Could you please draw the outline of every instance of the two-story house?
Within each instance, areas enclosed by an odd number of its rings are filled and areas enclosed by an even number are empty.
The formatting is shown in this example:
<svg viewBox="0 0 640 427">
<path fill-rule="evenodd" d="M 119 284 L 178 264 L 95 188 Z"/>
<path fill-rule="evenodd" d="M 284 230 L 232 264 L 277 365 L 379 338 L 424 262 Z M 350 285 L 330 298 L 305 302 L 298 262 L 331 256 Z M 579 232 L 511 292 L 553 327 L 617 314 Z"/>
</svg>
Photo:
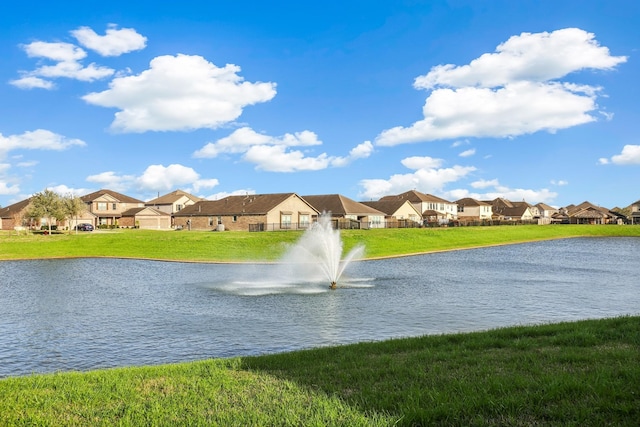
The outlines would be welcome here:
<svg viewBox="0 0 640 427">
<path fill-rule="evenodd" d="M 471 198 L 463 198 L 456 201 L 458 213 L 458 221 L 491 221 L 493 213 L 492 205 L 488 203 Z"/>
<path fill-rule="evenodd" d="M 91 213 L 95 218 L 94 226 L 117 226 L 124 212 L 134 208 L 145 208 L 145 202 L 108 189 L 102 189 L 81 197 L 82 201 L 87 205 L 87 212 Z"/>
<path fill-rule="evenodd" d="M 430 194 L 425 194 L 415 190 L 411 190 L 401 194 L 382 197 L 380 201 L 392 200 L 397 199 L 410 201 L 422 215 L 424 222 L 432 222 L 447 223 L 451 220 L 456 220 L 458 216 L 457 204 Z"/>
</svg>

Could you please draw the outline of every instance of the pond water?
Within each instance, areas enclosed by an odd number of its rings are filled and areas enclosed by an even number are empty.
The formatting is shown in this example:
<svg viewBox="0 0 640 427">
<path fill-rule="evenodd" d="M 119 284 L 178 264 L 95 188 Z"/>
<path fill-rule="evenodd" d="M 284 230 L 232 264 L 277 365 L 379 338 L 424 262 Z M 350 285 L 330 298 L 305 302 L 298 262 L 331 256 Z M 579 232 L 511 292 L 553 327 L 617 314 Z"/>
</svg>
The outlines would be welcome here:
<svg viewBox="0 0 640 427">
<path fill-rule="evenodd" d="M 278 281 L 279 266 L 180 263 L 114 259 L 79 259 L 0 262 L 0 377 L 47 372 L 167 363 L 212 358 L 280 352 L 306 348 L 401 337 L 482 330 L 511 325 L 533 324 L 640 313 L 640 238 L 580 238 L 476 249 L 356 263 L 350 264 L 340 289 L 330 291 L 327 283 L 313 284 Z"/>
</svg>

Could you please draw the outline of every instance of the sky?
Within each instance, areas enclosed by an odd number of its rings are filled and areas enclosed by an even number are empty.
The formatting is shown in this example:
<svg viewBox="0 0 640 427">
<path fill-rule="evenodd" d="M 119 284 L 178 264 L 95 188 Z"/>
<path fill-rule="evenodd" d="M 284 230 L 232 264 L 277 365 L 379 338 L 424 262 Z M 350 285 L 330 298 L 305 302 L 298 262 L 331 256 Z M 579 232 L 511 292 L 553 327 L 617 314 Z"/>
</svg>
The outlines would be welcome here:
<svg viewBox="0 0 640 427">
<path fill-rule="evenodd" d="M 497 197 L 561 207 L 586 201 L 609 208 L 625 207 L 640 199 L 640 50 L 640 1 L 495 0 L 373 1 L 166 1 L 54 1 L 0 2 L 0 206 L 7 206 L 49 188 L 63 195 L 83 195 L 104 188 L 146 201 L 178 189 L 212 200 L 239 194 L 296 193 L 300 195 L 339 194 L 362 202 L 414 189 L 452 201 L 467 197 L 488 201 Z"/>
</svg>

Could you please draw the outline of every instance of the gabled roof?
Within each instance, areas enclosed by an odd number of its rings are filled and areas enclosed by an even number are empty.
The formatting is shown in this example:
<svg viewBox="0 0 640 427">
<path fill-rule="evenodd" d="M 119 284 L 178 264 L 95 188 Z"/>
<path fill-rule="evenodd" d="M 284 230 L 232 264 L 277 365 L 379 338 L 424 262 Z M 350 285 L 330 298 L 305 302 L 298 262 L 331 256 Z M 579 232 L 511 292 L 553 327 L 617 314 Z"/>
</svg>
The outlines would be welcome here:
<svg viewBox="0 0 640 427">
<path fill-rule="evenodd" d="M 578 213 L 585 210 L 594 210 L 599 212 L 607 216 L 612 216 L 609 209 L 603 207 L 597 206 L 587 201 L 586 201 L 576 206 L 572 205 L 569 207 L 567 207 L 567 212 L 570 216 L 574 216 Z M 594 216 L 594 218 L 596 217 L 598 216 Z"/>
<path fill-rule="evenodd" d="M 546 211 L 556 211 L 558 210 L 544 203 L 539 203 L 535 206 L 539 208 L 538 209 Z"/>
<path fill-rule="evenodd" d="M 516 206 L 514 203 L 506 199 L 502 198 L 497 198 L 490 201 L 486 201 L 493 206 L 494 210 L 496 209 L 505 208 L 512 208 Z"/>
<path fill-rule="evenodd" d="M 332 194 L 330 195 L 317 195 L 303 196 L 303 198 L 319 212 L 331 212 L 332 216 L 347 215 L 354 215 L 367 216 L 371 215 L 380 216 L 384 216 L 383 212 L 339 194 Z"/>
<path fill-rule="evenodd" d="M 0 209 L 0 218 L 8 218 L 6 219 L 12 218 L 16 214 L 20 213 L 22 211 L 27 208 L 31 200 L 31 198 L 26 199 Z"/>
<path fill-rule="evenodd" d="M 491 204 L 483 201 L 478 200 L 471 198 L 464 198 L 457 200 L 455 203 L 461 206 L 491 206 Z"/>
<path fill-rule="evenodd" d="M 174 191 L 154 199 L 148 201 L 145 205 L 163 205 L 172 204 L 181 198 L 186 197 L 194 202 L 202 201 L 203 199 L 181 190 L 176 190 Z"/>
<path fill-rule="evenodd" d="M 496 208 L 494 205 L 493 210 L 494 214 L 501 215 L 507 217 L 522 217 L 529 208 L 530 207 L 524 204 L 519 204 L 521 205 L 510 207 L 500 207 Z"/>
<path fill-rule="evenodd" d="M 293 193 L 281 193 L 279 194 L 247 195 L 245 196 L 231 196 L 218 200 L 202 200 L 184 208 L 179 212 L 174 214 L 174 216 L 193 216 L 246 215 L 265 215 L 282 203 L 292 197 L 300 197 Z M 310 211 L 315 209 L 306 202 L 309 206 Z"/>
<path fill-rule="evenodd" d="M 420 212 L 416 210 L 412 203 L 407 200 L 403 200 L 397 199 L 399 200 L 377 201 L 370 201 L 360 202 L 363 204 L 384 213 L 386 215 L 392 215 L 408 203 L 418 216 Z"/>
<path fill-rule="evenodd" d="M 145 203 L 141 200 L 139 200 L 111 190 L 106 189 L 102 189 L 95 192 L 86 195 L 81 197 L 81 198 L 85 203 L 89 203 L 105 195 L 109 195 L 114 198 L 118 201 L 124 203 Z"/>
<path fill-rule="evenodd" d="M 379 201 L 383 201 L 397 199 L 404 199 L 408 200 L 412 203 L 430 202 L 450 204 L 456 204 L 449 201 L 430 194 L 425 194 L 415 190 L 411 190 L 400 194 L 382 197 Z"/>
<path fill-rule="evenodd" d="M 140 207 L 132 208 L 127 210 L 121 214 L 122 217 L 135 216 L 139 214 L 143 211 L 146 211 L 152 214 L 159 216 L 170 216 L 170 214 L 166 212 L 164 212 L 152 207 L 147 206 L 145 207 Z"/>
</svg>

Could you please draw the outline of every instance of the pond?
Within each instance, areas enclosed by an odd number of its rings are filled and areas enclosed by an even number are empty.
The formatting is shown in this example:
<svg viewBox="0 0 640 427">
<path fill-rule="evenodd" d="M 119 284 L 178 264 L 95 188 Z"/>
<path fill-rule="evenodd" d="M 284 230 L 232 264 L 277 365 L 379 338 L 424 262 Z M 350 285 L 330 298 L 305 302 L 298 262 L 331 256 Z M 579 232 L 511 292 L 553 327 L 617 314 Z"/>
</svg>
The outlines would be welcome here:
<svg viewBox="0 0 640 427">
<path fill-rule="evenodd" d="M 483 330 L 512 325 L 533 324 L 640 314 L 640 238 L 578 238 L 448 252 L 373 261 L 351 263 L 339 290 L 328 290 L 328 283 L 279 283 L 279 266 L 265 265 L 202 264 L 113 259 L 79 259 L 0 262 L 0 377 L 48 372 L 169 363 L 214 358 L 290 351 L 306 348 L 401 337 Z"/>
</svg>

